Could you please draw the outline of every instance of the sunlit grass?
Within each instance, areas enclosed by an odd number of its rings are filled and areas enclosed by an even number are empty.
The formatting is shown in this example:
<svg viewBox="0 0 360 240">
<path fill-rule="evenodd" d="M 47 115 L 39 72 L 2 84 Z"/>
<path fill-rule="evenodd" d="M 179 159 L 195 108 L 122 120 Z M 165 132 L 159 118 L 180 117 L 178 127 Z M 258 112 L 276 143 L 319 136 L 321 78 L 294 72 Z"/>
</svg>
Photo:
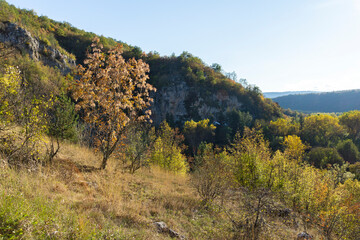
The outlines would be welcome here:
<svg viewBox="0 0 360 240">
<path fill-rule="evenodd" d="M 212 208 L 204 208 L 199 197 L 190 183 L 189 175 L 181 175 L 165 171 L 157 167 L 143 168 L 132 174 L 123 169 L 119 160 L 111 159 L 106 169 L 101 171 L 82 172 L 78 167 L 84 165 L 97 167 L 101 164 L 100 157 L 94 154 L 92 150 L 82 146 L 63 143 L 59 155 L 50 166 L 41 167 L 38 171 L 30 172 L 26 169 L 20 170 L 11 169 L 5 164 L 0 164 L 0 236 L 6 239 L 11 236 L 15 239 L 170 239 L 169 234 L 159 233 L 153 223 L 157 221 L 164 221 L 169 227 L 190 239 L 229 239 L 236 235 L 229 218 L 217 202 Z M 272 227 L 264 232 L 263 239 L 284 239 L 290 236 L 295 236 L 297 230 L 277 218 L 269 219 L 268 224 Z M 227 200 L 224 207 L 232 208 L 241 199 Z M 238 208 L 236 219 L 246 214 L 246 210 Z"/>
</svg>

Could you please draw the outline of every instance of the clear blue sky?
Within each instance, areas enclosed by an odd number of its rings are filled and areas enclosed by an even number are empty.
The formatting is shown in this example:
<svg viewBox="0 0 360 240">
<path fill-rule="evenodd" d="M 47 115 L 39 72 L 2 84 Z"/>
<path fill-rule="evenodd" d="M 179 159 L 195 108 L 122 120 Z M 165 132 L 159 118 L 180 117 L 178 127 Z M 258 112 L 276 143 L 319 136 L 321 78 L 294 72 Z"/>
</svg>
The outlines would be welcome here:
<svg viewBox="0 0 360 240">
<path fill-rule="evenodd" d="M 180 54 L 183 50 L 201 58 L 206 64 L 219 63 L 227 73 L 235 71 L 239 77 L 247 79 L 249 83 L 259 86 L 262 91 L 313 90 L 326 91 L 352 89 L 360 89 L 360 0 L 202 0 L 130 0 L 70 0 L 6 0 L 18 7 L 35 10 L 38 15 L 45 15 L 55 20 L 69 22 L 76 27 L 141 47 L 145 52 L 156 51 L 163 55 Z"/>
</svg>

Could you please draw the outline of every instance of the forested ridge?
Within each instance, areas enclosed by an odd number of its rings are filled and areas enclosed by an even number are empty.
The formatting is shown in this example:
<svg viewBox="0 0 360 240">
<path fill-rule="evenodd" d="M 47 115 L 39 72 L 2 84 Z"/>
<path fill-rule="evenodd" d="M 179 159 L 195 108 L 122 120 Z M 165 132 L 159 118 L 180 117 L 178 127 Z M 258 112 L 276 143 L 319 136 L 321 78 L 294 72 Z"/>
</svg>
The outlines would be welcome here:
<svg viewBox="0 0 360 240">
<path fill-rule="evenodd" d="M 283 108 L 288 108 L 297 111 L 301 111 L 306 113 L 317 112 L 335 113 L 351 111 L 360 109 L 360 101 L 359 103 L 360 90 L 349 90 L 345 91 L 340 91 L 319 93 L 301 94 L 292 95 L 277 97 L 272 100 L 276 102 Z"/>
<path fill-rule="evenodd" d="M 0 150 L 0 238 L 7 239 L 279 239 L 360 239 L 360 110 L 340 114 L 305 114 L 282 109 L 275 103 L 263 96 L 259 88 L 238 79 L 233 73 L 225 73 L 219 64 L 207 65 L 199 58 L 185 51 L 180 56 L 160 56 L 157 52 L 144 53 L 140 48 L 75 28 L 69 23 L 59 23 L 29 10 L 18 9 L 4 1 L 0 0 Z"/>
</svg>

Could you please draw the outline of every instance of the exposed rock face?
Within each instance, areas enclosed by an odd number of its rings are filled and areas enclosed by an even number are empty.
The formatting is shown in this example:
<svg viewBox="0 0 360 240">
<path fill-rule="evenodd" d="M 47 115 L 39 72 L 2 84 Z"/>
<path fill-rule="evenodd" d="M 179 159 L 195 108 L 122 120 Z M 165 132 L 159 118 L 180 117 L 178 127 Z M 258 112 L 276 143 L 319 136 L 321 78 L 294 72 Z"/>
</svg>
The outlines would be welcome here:
<svg viewBox="0 0 360 240">
<path fill-rule="evenodd" d="M 157 126 L 159 124 L 170 115 L 173 117 L 176 122 L 182 121 L 188 117 L 188 113 L 185 107 L 185 102 L 189 89 L 185 82 L 182 82 L 175 85 L 169 87 L 165 87 L 157 91 L 154 95 L 154 103 L 151 108 L 152 112 L 152 119 Z"/>
<path fill-rule="evenodd" d="M 22 28 L 16 24 L 9 22 L 0 22 L 0 42 L 14 47 L 20 50 L 29 54 L 32 59 L 39 61 L 41 61 L 46 65 L 59 68 L 64 74 L 68 73 L 75 65 L 75 60 L 71 59 L 66 55 L 61 53 L 59 50 L 47 45 L 38 39 L 32 36 L 30 32 Z"/>
<path fill-rule="evenodd" d="M 219 91 L 206 96 L 201 92 L 199 92 L 199 88 L 189 87 L 186 81 L 174 81 L 171 86 L 163 87 L 154 94 L 154 103 L 151 108 L 152 112 L 152 119 L 156 125 L 160 124 L 165 119 L 169 119 L 181 125 L 186 121 L 190 119 L 199 120 L 208 118 L 218 122 L 219 113 L 223 113 L 228 109 L 241 109 L 243 104 L 238 100 L 236 96 L 229 95 L 225 92 Z"/>
</svg>

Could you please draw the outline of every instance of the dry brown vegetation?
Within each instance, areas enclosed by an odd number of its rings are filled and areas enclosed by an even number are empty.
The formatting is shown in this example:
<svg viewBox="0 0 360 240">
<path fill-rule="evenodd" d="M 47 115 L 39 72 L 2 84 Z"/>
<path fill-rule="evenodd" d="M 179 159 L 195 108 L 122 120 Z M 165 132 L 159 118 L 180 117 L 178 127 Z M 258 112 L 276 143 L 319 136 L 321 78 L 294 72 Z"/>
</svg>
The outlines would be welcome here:
<svg viewBox="0 0 360 240">
<path fill-rule="evenodd" d="M 101 156 L 96 156 L 90 149 L 77 145 L 63 143 L 59 155 L 50 166 L 41 167 L 35 172 L 30 172 L 26 170 L 12 170 L 2 162 L 0 170 L 0 201 L 3 205 L 0 215 L 8 214 L 17 226 L 12 228 L 19 231 L 19 239 L 41 239 L 45 238 L 66 239 L 72 238 L 77 239 L 101 238 L 108 239 L 171 239 L 168 234 L 160 233 L 153 223 L 157 221 L 164 221 L 168 226 L 188 239 L 229 239 L 235 237 L 242 239 L 247 236 L 237 236 L 236 228 L 232 222 L 247 218 L 250 213 L 245 205 L 250 203 L 245 194 L 237 192 L 229 192 L 223 206 L 221 199 L 210 206 L 203 206 L 200 199 L 189 181 L 188 176 L 165 171 L 157 167 L 143 168 L 133 174 L 124 171 L 120 161 L 111 158 L 108 167 L 104 170 L 91 170 L 91 166 L 98 166 L 101 160 Z M 291 239 L 304 228 L 298 216 L 279 217 L 277 213 L 269 212 L 266 216 L 260 239 Z M 231 213 L 225 209 L 232 209 Z M 81 167 L 85 165 L 89 168 Z"/>
</svg>

